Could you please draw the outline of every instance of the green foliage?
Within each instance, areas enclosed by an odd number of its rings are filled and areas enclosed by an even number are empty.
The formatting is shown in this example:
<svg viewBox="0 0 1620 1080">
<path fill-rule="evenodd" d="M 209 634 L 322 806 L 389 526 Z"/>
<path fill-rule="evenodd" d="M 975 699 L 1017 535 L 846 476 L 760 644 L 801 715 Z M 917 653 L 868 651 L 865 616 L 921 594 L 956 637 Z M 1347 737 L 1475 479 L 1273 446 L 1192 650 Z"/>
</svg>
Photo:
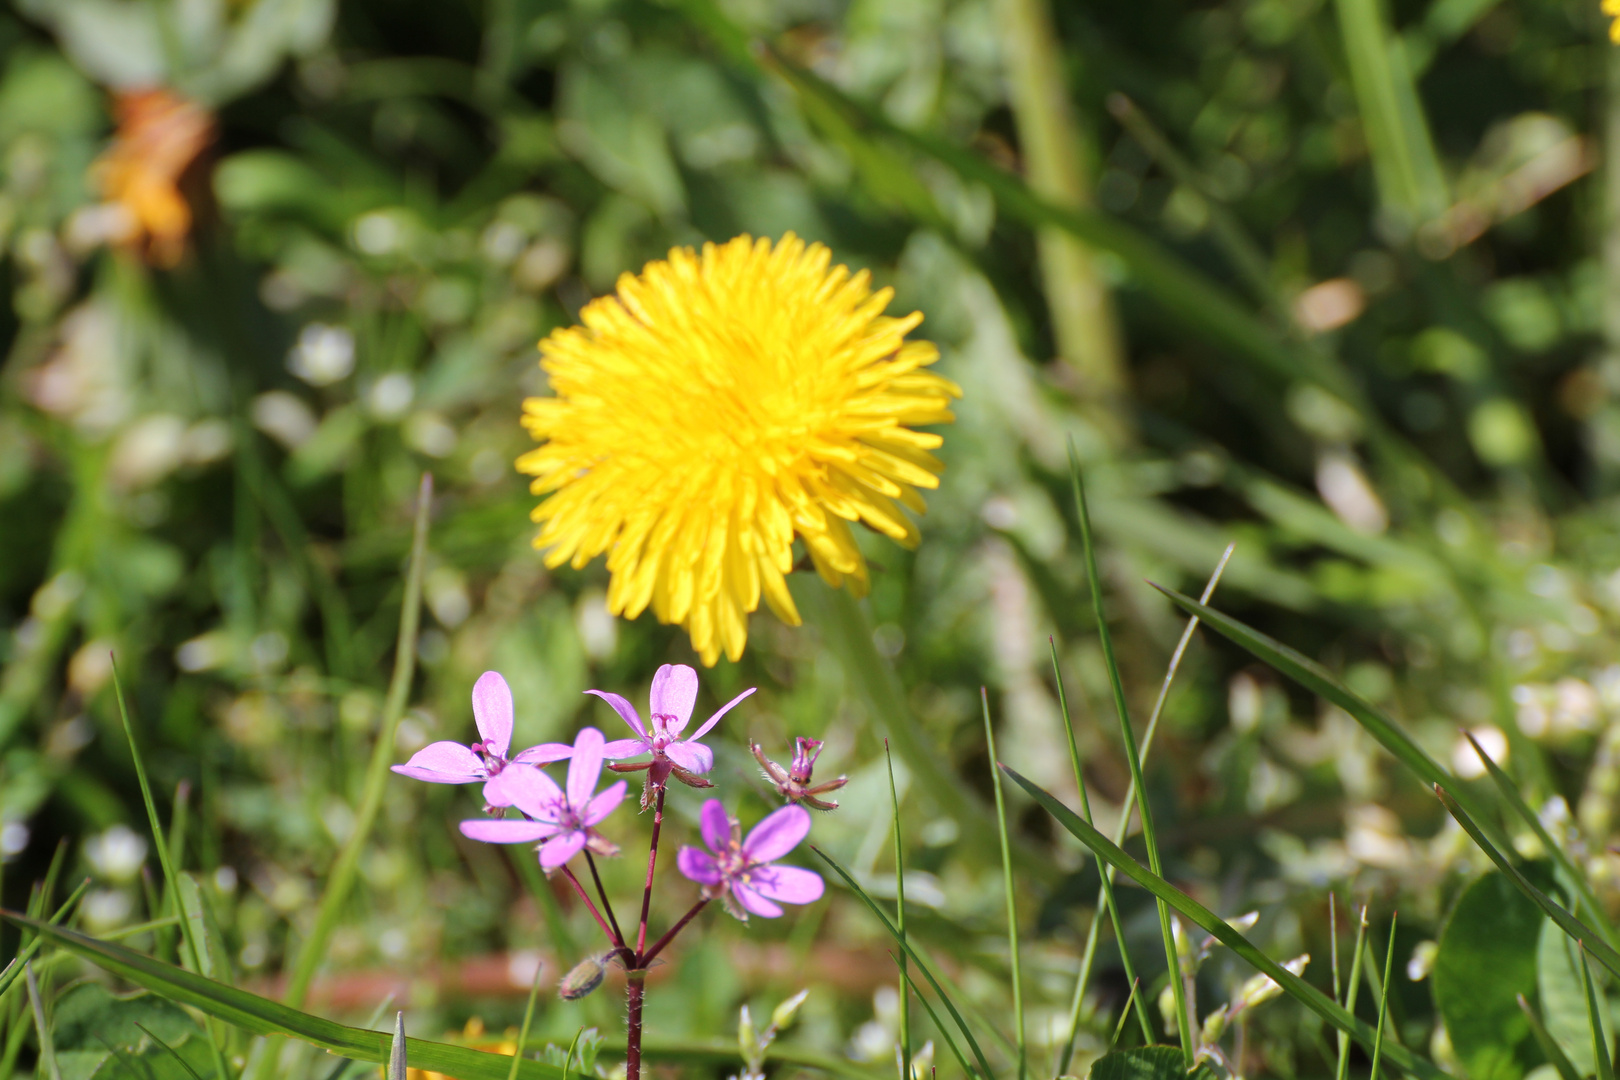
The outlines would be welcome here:
<svg viewBox="0 0 1620 1080">
<path fill-rule="evenodd" d="M 1456 1052 L 1472 1077 L 1514 1080 L 1525 1073 L 1528 1064 L 1524 1050 L 1531 1038 L 1530 1026 L 1516 1002 L 1521 995 L 1534 999 L 1537 991 L 1538 955 L 1546 920 L 1534 903 L 1522 895 L 1502 874 L 1488 874 L 1471 883 L 1456 902 L 1442 932 L 1432 974 L 1434 999 Z"/>
<path fill-rule="evenodd" d="M 1217 1074 L 1207 1065 L 1200 1065 L 1189 1071 L 1178 1048 L 1160 1046 L 1147 1046 L 1105 1055 L 1093 1064 L 1089 1073 L 1090 1080 L 1180 1080 L 1191 1077 L 1195 1080 L 1213 1080 Z"/>
</svg>

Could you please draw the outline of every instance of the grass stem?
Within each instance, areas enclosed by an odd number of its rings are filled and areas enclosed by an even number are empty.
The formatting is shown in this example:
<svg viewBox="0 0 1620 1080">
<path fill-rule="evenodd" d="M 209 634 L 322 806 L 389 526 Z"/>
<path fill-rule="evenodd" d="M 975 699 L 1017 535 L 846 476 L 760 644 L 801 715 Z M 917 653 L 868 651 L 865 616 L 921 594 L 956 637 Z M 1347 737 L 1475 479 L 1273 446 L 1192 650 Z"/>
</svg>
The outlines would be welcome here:
<svg viewBox="0 0 1620 1080">
<path fill-rule="evenodd" d="M 1001 773 L 999 767 L 986 689 L 981 686 L 981 701 L 985 731 L 991 764 L 998 828 L 1001 835 L 1003 879 L 1007 917 L 1007 930 L 1009 946 L 1018 1080 L 1025 1080 L 1027 1073 L 1026 1023 L 1023 1005 L 1020 952 L 1010 838 Z"/>
</svg>

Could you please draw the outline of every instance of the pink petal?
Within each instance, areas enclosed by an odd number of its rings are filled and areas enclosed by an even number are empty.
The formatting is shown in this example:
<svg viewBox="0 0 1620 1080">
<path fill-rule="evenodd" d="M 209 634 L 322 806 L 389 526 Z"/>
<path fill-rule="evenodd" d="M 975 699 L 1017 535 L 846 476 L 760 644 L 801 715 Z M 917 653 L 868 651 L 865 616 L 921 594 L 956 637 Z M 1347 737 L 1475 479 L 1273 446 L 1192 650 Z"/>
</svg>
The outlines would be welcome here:
<svg viewBox="0 0 1620 1080">
<path fill-rule="evenodd" d="M 791 866 L 772 866 L 755 870 L 749 876 L 748 886 L 769 899 L 786 903 L 805 904 L 821 899 L 825 888 L 823 878 L 811 871 Z"/>
<path fill-rule="evenodd" d="M 489 751 L 496 757 L 505 758 L 509 750 L 513 725 L 514 708 L 510 687 L 498 672 L 487 671 L 476 681 L 472 694 L 473 711 L 476 725 Z"/>
<path fill-rule="evenodd" d="M 783 857 L 806 837 L 811 827 L 811 815 L 799 805 L 785 806 L 769 815 L 754 827 L 743 842 L 742 849 L 752 863 L 767 863 Z"/>
<path fill-rule="evenodd" d="M 743 908 L 753 914 L 769 918 L 780 917 L 783 913 L 782 908 L 766 899 L 749 887 L 733 881 L 731 891 Z"/>
<path fill-rule="evenodd" d="M 680 849 L 677 856 L 677 867 L 682 874 L 691 880 L 700 884 L 711 886 L 719 884 L 723 877 L 716 862 L 710 855 L 695 847 L 685 846 Z"/>
<path fill-rule="evenodd" d="M 592 798 L 602 769 L 604 737 L 598 728 L 585 727 L 576 736 L 567 775 L 566 788 L 569 805 L 577 809 L 584 806 Z"/>
<path fill-rule="evenodd" d="M 522 751 L 511 759 L 513 762 L 542 765 L 569 759 L 573 753 L 573 748 L 567 744 L 559 743 L 543 743 Z"/>
<path fill-rule="evenodd" d="M 700 810 L 700 826 L 702 838 L 712 852 L 721 853 L 726 850 L 733 836 L 733 824 L 722 802 L 717 799 L 708 799 Z"/>
<path fill-rule="evenodd" d="M 689 665 L 666 665 L 659 668 L 653 679 L 650 694 L 650 707 L 653 714 L 673 717 L 667 724 L 666 729 L 671 735 L 678 735 L 690 720 L 699 686 L 697 673 Z"/>
<path fill-rule="evenodd" d="M 583 848 L 586 842 L 586 836 L 583 830 L 576 829 L 554 836 L 540 848 L 539 859 L 541 866 L 549 872 L 563 865 Z"/>
<path fill-rule="evenodd" d="M 405 764 L 392 766 L 392 771 L 410 777 L 430 782 L 461 784 L 486 779 L 486 770 L 482 761 L 465 745 L 447 741 L 433 743 L 419 751 Z"/>
<path fill-rule="evenodd" d="M 670 743 L 665 749 L 666 756 L 677 765 L 689 772 L 700 774 L 710 771 L 713 766 L 713 754 L 709 749 L 701 744 L 687 740 Z"/>
<path fill-rule="evenodd" d="M 757 688 L 749 688 L 729 702 L 710 717 L 689 739 L 694 740 L 699 739 L 717 724 L 720 719 L 735 706 L 756 692 Z"/>
<path fill-rule="evenodd" d="M 633 705 L 620 695 L 592 689 L 584 692 L 599 697 L 611 706 L 637 735 L 645 737 L 647 730 Z"/>
<path fill-rule="evenodd" d="M 488 843 L 523 843 L 541 840 L 553 834 L 558 827 L 544 823 L 514 819 L 510 820 L 485 819 L 464 820 L 460 826 L 461 832 L 471 839 Z"/>
<path fill-rule="evenodd" d="M 606 760 L 617 760 L 637 756 L 650 750 L 650 745 L 643 737 L 605 742 L 601 753 Z"/>
<path fill-rule="evenodd" d="M 609 816 L 624 798 L 627 790 L 627 782 L 619 781 L 591 799 L 586 805 L 581 814 L 581 819 L 585 825 L 594 826 Z"/>
<path fill-rule="evenodd" d="M 563 800 L 563 793 L 553 780 L 535 766 L 511 762 L 485 785 L 485 799 L 492 805 L 517 807 L 532 817 L 548 820 L 554 818 L 556 805 Z"/>
</svg>

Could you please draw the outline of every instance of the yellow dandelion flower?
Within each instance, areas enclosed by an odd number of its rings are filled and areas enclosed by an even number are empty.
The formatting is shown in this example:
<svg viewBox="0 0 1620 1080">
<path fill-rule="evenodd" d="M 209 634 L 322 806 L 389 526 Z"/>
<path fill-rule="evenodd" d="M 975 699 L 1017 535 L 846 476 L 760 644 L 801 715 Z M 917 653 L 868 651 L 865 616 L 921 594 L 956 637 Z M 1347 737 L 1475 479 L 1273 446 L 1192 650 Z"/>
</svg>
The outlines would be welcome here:
<svg viewBox="0 0 1620 1080">
<path fill-rule="evenodd" d="M 871 290 L 869 274 L 831 266 L 829 249 L 788 234 L 777 244 L 745 236 L 695 252 L 684 248 L 619 279 L 615 295 L 596 299 L 580 312 L 582 325 L 558 330 L 541 343 L 541 365 L 556 396 L 525 400 L 523 424 L 542 445 L 518 459 L 534 494 L 548 496 L 533 511 L 547 565 L 581 567 L 605 552 L 611 579 L 607 602 L 612 613 L 633 619 L 650 606 L 660 621 L 684 626 L 705 665 L 742 656 L 748 617 L 763 597 L 780 619 L 797 626 L 801 619 L 786 585 L 795 535 L 802 538 L 817 570 L 830 585 L 865 594 L 869 575 L 849 524 L 860 522 L 908 547 L 917 544 L 917 528 L 900 508 L 925 512 L 919 489 L 935 489 L 942 465 L 931 453 L 943 440 L 913 426 L 951 422 L 955 383 L 923 369 L 939 358 L 933 343 L 904 340 L 923 316 L 885 317 L 892 289 Z"/>
<path fill-rule="evenodd" d="M 1620 0 L 1602 0 L 1601 8 L 1602 14 L 1614 20 L 1611 24 L 1610 31 L 1611 40 L 1616 44 L 1620 44 Z"/>
</svg>

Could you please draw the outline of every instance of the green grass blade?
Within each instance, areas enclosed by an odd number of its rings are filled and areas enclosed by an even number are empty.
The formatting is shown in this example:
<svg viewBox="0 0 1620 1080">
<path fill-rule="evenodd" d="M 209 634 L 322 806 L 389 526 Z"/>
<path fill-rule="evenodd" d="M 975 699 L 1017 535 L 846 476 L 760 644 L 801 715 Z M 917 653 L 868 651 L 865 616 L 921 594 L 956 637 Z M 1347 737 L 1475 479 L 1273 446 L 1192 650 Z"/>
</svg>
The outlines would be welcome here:
<svg viewBox="0 0 1620 1080">
<path fill-rule="evenodd" d="M 944 1005 L 969 1046 L 985 1080 L 989 1080 L 992 1074 L 982 1051 L 953 1001 L 944 991 L 936 977 L 907 939 L 903 938 L 875 901 L 838 862 L 812 844 L 810 849 L 826 862 L 865 904 L 906 955 L 917 967 Z"/>
<path fill-rule="evenodd" d="M 1010 841 L 1003 788 L 1000 772 L 995 766 L 997 755 L 986 689 L 981 685 L 981 701 L 986 738 L 991 765 L 998 829 L 1001 836 L 1003 881 L 1007 914 L 1007 931 L 1009 944 L 1018 1080 L 1025 1080 L 1027 1073 L 1027 1050 L 1015 892 Z"/>
<path fill-rule="evenodd" d="M 25 966 L 38 952 L 42 946 L 44 940 L 35 935 L 0 972 L 0 1003 L 4 1002 L 14 983 L 22 976 Z M 50 922 L 55 925 L 64 922 L 75 909 L 90 885 L 90 879 L 86 877 L 52 917 Z"/>
<path fill-rule="evenodd" d="M 969 1064 L 949 1030 L 940 1020 L 936 1012 L 906 971 L 902 968 L 901 976 L 909 990 L 915 994 L 927 1013 L 935 1029 L 944 1041 L 967 1077 L 974 1077 L 975 1069 Z M 908 1074 L 904 1080 L 913 1080 Z"/>
<path fill-rule="evenodd" d="M 381 1065 L 388 1064 L 392 1035 L 339 1024 L 214 980 L 116 944 L 1 909 L 0 917 L 32 928 L 53 943 L 122 978 L 177 1003 L 187 1005 L 253 1034 L 291 1036 L 348 1058 Z M 408 1065 L 470 1080 L 508 1080 L 510 1057 L 413 1038 L 407 1040 Z M 561 1070 L 542 1062 L 523 1060 L 518 1073 L 520 1080 L 560 1080 Z"/>
<path fill-rule="evenodd" d="M 892 754 L 886 737 L 884 745 L 891 799 L 891 820 L 893 832 L 896 882 L 896 922 L 899 936 L 904 942 L 906 930 L 903 841 L 897 791 L 892 763 Z M 898 1020 L 901 1057 L 899 1069 L 899 1080 L 910 1080 L 912 1053 L 909 1016 L 910 982 L 907 972 L 907 959 L 903 951 L 897 958 L 900 979 Z"/>
<path fill-rule="evenodd" d="M 1368 927 L 1367 910 L 1364 905 L 1358 916 L 1353 957 L 1344 1006 L 1347 1015 L 1354 1016 L 1361 980 L 1361 970 L 1365 948 L 1365 934 Z M 1349 1034 L 1341 1027 L 1337 1032 L 1338 1040 L 1338 1057 L 1334 1080 L 1346 1080 L 1349 1061 Z"/>
<path fill-rule="evenodd" d="M 1614 1069 L 1600 1009 L 1606 1005 L 1600 1007 L 1599 1001 L 1586 957 L 1583 950 L 1580 955 L 1582 975 L 1588 1010 L 1588 1021 L 1591 1027 L 1595 1062 L 1597 1071 L 1597 1080 L 1615 1080 Z"/>
<path fill-rule="evenodd" d="M 1080 1014 L 1096 955 L 1100 927 L 1095 919 L 1088 929 L 1070 1009 L 1069 1033 L 1060 1056 L 1058 1075 L 1068 1073 L 1078 1032 Z M 1151 751 L 1169 692 L 1199 622 L 1197 616 L 1189 619 L 1173 652 L 1147 725 L 1141 745 L 1142 761 L 1146 761 Z M 1067 705 L 1065 691 L 1054 642 L 1049 638 L 1060 705 L 1083 812 L 1088 823 L 1093 821 L 1080 765 L 1077 739 Z M 1111 867 L 1102 867 L 1097 907 L 1107 910 L 1116 933 L 1127 978 L 1136 979 L 1125 945 L 1113 892 L 1116 871 Z M 1112 840 L 1116 845 L 1123 842 L 1138 796 L 1134 783 L 1128 790 Z M 1228 543 L 1205 586 L 1200 599 L 1207 603 L 1215 591 L 1236 546 Z M 1146 1045 L 1154 1042 L 1144 999 L 1138 998 L 1137 1012 Z"/>
<path fill-rule="evenodd" d="M 166 901 L 179 906 L 180 900 L 179 875 L 169 841 L 161 824 L 136 736 L 115 657 L 110 669 L 121 722 L 128 744 L 164 879 Z M 195 970 L 203 971 L 204 946 L 198 941 L 190 920 L 182 918 L 179 925 L 185 956 Z M 205 1023 L 203 1027 L 209 1042 L 218 1076 L 229 1076 L 229 1067 L 212 1023 Z M 168 914 L 167 910 L 152 910 L 153 918 L 160 918 Z"/>
<path fill-rule="evenodd" d="M 1546 829 L 1539 817 L 1525 801 L 1517 786 L 1497 764 L 1471 734 L 1465 730 L 1464 734 L 1507 803 L 1535 834 L 1548 854 L 1563 871 L 1578 894 L 1580 909 L 1591 920 L 1605 942 L 1612 947 L 1620 946 L 1620 942 L 1603 906 L 1599 903 L 1588 882 L 1585 874 L 1577 868 L 1567 854 Z"/>
<path fill-rule="evenodd" d="M 1079 1015 L 1098 946 L 1100 919 L 1094 916 L 1088 931 L 1070 1011 L 1069 1034 L 1060 1056 L 1058 1075 L 1066 1074 L 1072 1061 L 1074 1047 L 1078 1033 Z M 1054 643 L 1049 638 L 1061 714 L 1068 737 L 1072 767 L 1084 817 L 1088 824 L 1093 822 L 1078 746 L 1077 738 L 1067 704 L 1066 692 Z M 1129 954 L 1114 891 L 1113 868 L 1100 865 L 1100 908 L 1109 918 L 1117 940 L 1126 977 L 1134 987 L 1139 981 Z M 1152 1044 L 1154 1036 L 1144 1001 L 1138 1000 L 1135 1008 L 1145 1043 Z M 1128 825 L 1133 803 L 1128 797 L 1118 830 L 1121 834 Z"/>
<path fill-rule="evenodd" d="M 30 962 L 24 965 L 27 993 L 34 1020 L 39 1051 L 39 1061 L 35 1073 L 43 1074 L 51 1080 L 62 1080 L 55 1056 L 54 1045 L 37 980 Z"/>
<path fill-rule="evenodd" d="M 1086 570 L 1105 668 L 1108 673 L 1123 744 L 1131 772 L 1133 786 L 1139 794 L 1137 805 L 1150 868 L 1154 876 L 1164 876 L 1150 803 L 1147 797 L 1141 760 L 1107 623 L 1083 477 L 1072 440 L 1067 449 L 1079 522 Z M 1187 1068 L 1192 1069 L 1195 1049 L 1169 906 L 1161 898 L 1156 905 L 1175 1005 L 1177 1028 Z"/>
<path fill-rule="evenodd" d="M 536 1007 L 541 978 L 544 967 L 543 963 L 537 963 L 526 1006 L 515 1055 L 507 1080 L 517 1080 L 517 1059 L 521 1057 L 529 1035 Z"/>
<path fill-rule="evenodd" d="M 1127 1000 L 1108 1044 L 1108 1052 L 1112 1052 L 1117 1044 L 1131 1013 L 1132 1003 L 1137 1000 L 1140 983 L 1140 979 L 1133 979 L 1131 985 Z"/>
<path fill-rule="evenodd" d="M 1142 866 L 1047 791 L 1004 764 L 1000 767 L 1067 830 L 1095 853 L 1100 860 L 1109 863 L 1256 968 L 1276 981 L 1282 989 L 1336 1028 L 1344 1030 L 1371 1051 L 1375 1036 L 1375 1030 L 1332 1001 L 1328 996 L 1276 963 L 1235 929 L 1187 895 Z M 1397 1045 L 1388 1049 L 1385 1054 L 1400 1068 L 1426 1080 L 1444 1080 L 1445 1074 L 1430 1062 Z"/>
<path fill-rule="evenodd" d="M 886 1070 L 880 1073 L 863 1067 L 858 1063 L 830 1054 L 823 1054 L 789 1045 L 775 1044 L 764 1053 L 766 1063 L 811 1070 L 850 1080 L 888 1080 L 890 1075 Z M 735 1039 L 724 1042 L 709 1042 L 647 1038 L 642 1046 L 647 1056 L 663 1062 L 711 1065 L 743 1063 Z M 790 1070 L 779 1070 L 780 1075 L 787 1075 Z"/>
<path fill-rule="evenodd" d="M 1395 947 L 1395 937 L 1397 917 L 1392 915 L 1390 933 L 1380 993 L 1380 1004 L 1371 1063 L 1370 1080 L 1377 1080 L 1383 1049 L 1387 1018 L 1391 969 Z"/>
<path fill-rule="evenodd" d="M 1389 716 L 1348 689 L 1323 667 L 1295 650 L 1227 615 L 1174 590 L 1155 585 L 1157 589 L 1185 611 L 1198 616 L 1205 624 L 1302 686 L 1344 710 L 1397 759 L 1427 784 L 1444 784 L 1476 819 L 1486 819 L 1481 805 L 1472 792 L 1459 786 L 1456 778 L 1436 762 Z"/>
<path fill-rule="evenodd" d="M 407 1066 L 407 1044 L 403 1016 L 403 1011 L 397 1011 L 395 1027 L 390 1041 L 388 1061 L 387 1080 L 406 1080 Z M 513 1067 L 514 1074 L 518 1058 L 514 1056 Z"/>
<path fill-rule="evenodd" d="M 1530 1025 L 1533 1036 L 1544 1055 L 1555 1068 L 1561 1080 L 1583 1080 L 1575 1066 L 1548 1031 L 1540 1018 L 1534 1011 L 1523 994 L 1517 994 L 1517 1000 L 1520 1008 Z"/>
<path fill-rule="evenodd" d="M 194 1069 L 175 1049 L 145 1026 L 136 1021 L 134 1025 L 177 1061 L 184 1070 L 195 1080 L 202 1080 L 201 1076 Z"/>
<path fill-rule="evenodd" d="M 1446 808 L 1493 863 L 1561 929 L 1614 974 L 1620 977 L 1620 953 L 1605 943 L 1597 932 L 1548 897 L 1518 871 L 1500 849 L 1486 837 L 1480 827 L 1447 789 L 1437 784 L 1434 790 Z"/>
<path fill-rule="evenodd" d="M 353 886 L 360 858 L 380 811 L 394 753 L 397 728 L 405 710 L 414 674 L 433 485 L 431 474 L 424 474 L 419 488 L 413 538 L 392 677 L 353 828 L 335 860 L 320 901 L 312 931 L 299 950 L 289 982 L 285 1000 L 295 1007 L 302 1004 Z"/>
</svg>

